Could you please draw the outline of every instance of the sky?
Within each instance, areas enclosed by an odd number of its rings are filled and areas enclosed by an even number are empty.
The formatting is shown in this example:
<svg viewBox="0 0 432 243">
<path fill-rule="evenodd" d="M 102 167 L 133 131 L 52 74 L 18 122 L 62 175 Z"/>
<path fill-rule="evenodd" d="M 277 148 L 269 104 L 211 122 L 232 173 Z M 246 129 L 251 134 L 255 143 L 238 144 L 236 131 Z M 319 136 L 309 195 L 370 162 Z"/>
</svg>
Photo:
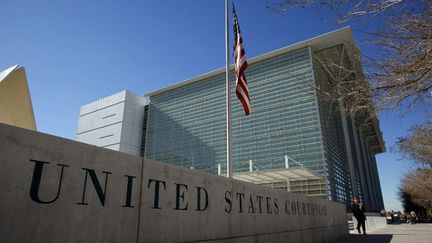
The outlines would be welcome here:
<svg viewBox="0 0 432 243">
<path fill-rule="evenodd" d="M 125 90 L 142 95 L 223 67 L 225 63 L 225 43 L 224 0 L 167 0 L 163 1 L 149 0 L 114 1 L 110 0 L 75 1 L 51 0 L 32 1 L 28 0 L 1 0 L 0 7 L 0 71 L 17 64 L 25 67 L 33 104 L 38 131 L 75 140 L 80 107 L 103 97 Z M 357 46 L 364 52 L 370 51 L 366 37 L 356 29 L 366 30 L 381 23 L 379 15 L 343 24 L 335 24 L 333 12 L 311 8 L 301 9 L 281 13 L 265 8 L 271 0 L 235 0 L 235 4 L 240 24 L 247 57 L 253 57 L 351 24 Z M 376 156 L 386 210 L 402 210 L 401 205 L 397 198 L 398 186 L 403 175 L 412 165 L 410 161 L 402 160 L 400 155 L 387 152 Z M 402 116 L 398 111 L 380 114 L 381 127 L 388 152 L 399 136 L 407 136 L 407 129 L 416 123 L 424 121 L 431 110 L 426 107 Z"/>
</svg>

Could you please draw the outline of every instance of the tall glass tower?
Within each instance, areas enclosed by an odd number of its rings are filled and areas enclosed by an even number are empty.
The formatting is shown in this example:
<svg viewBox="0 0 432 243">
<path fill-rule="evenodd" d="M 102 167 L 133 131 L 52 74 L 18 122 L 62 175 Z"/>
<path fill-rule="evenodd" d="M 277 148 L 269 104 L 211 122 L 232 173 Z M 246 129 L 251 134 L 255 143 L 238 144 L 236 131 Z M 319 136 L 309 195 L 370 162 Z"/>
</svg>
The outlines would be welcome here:
<svg viewBox="0 0 432 243">
<path fill-rule="evenodd" d="M 329 198 L 336 201 L 349 202 L 352 195 L 359 195 L 377 210 L 383 208 L 381 193 L 374 154 L 385 150 L 377 120 L 370 121 L 368 125 L 360 124 L 346 112 L 343 104 L 323 95 L 332 88 L 331 83 L 355 78 L 362 75 L 357 50 L 353 43 L 352 34 L 348 27 L 268 53 L 248 60 L 249 66 L 246 72 L 251 96 L 252 116 L 244 116 L 240 103 L 232 91 L 232 137 L 234 178 L 244 179 L 256 183 L 286 188 L 293 191 Z M 146 119 L 145 140 L 145 157 L 212 173 L 226 173 L 226 142 L 225 87 L 224 70 L 220 69 L 149 94 L 150 102 Z M 302 167 L 320 176 L 313 178 L 283 178 L 276 173 L 292 167 Z M 339 69 L 329 67 L 328 61 L 341 65 Z M 234 91 L 234 81 L 230 88 Z M 234 80 L 233 71 L 230 79 Z M 271 170 L 273 174 L 266 173 Z"/>
<path fill-rule="evenodd" d="M 353 109 L 353 104 L 359 104 L 354 107 L 368 107 L 370 103 L 369 97 L 350 96 L 351 91 L 358 87 L 368 87 L 363 77 L 358 49 L 354 45 L 351 29 L 347 27 L 253 58 L 248 59 L 249 66 L 246 72 L 251 97 L 252 115 L 245 116 L 240 103 L 232 91 L 232 145 L 234 178 L 260 184 L 329 199 L 349 204 L 352 195 L 358 195 L 371 211 L 380 211 L 384 206 L 374 154 L 384 152 L 384 144 L 378 122 L 373 109 Z M 226 173 L 226 132 L 225 69 L 220 69 L 145 95 L 150 102 L 142 110 L 143 121 L 141 142 L 135 146 L 141 146 L 141 157 L 222 175 Z M 233 69 L 229 75 L 234 80 Z M 234 82 L 231 82 L 231 90 L 234 90 Z"/>
</svg>

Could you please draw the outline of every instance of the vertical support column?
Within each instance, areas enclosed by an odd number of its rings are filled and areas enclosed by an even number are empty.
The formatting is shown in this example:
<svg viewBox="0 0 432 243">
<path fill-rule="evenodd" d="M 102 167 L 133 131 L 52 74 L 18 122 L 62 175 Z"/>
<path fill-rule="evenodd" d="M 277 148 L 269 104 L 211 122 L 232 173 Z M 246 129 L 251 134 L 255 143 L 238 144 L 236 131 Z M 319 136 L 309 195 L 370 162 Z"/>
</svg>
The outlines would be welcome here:
<svg viewBox="0 0 432 243">
<path fill-rule="evenodd" d="M 374 155 L 373 160 L 375 165 L 377 176 L 377 186 L 378 202 L 379 210 L 385 209 L 384 204 L 380 182 L 379 175 L 377 167 L 376 159 Z"/>
<path fill-rule="evenodd" d="M 285 164 L 285 168 L 289 168 L 289 160 L 288 155 L 286 155 L 284 156 Z M 291 191 L 290 181 L 289 177 L 286 181 L 287 189 L 287 191 Z"/>
<path fill-rule="evenodd" d="M 377 206 L 376 187 L 376 180 L 374 171 L 374 167 L 371 155 L 370 149 L 369 149 L 367 154 L 368 158 L 369 171 L 371 182 L 371 186 L 372 204 L 370 208 L 370 210 L 375 210 Z M 368 148 L 368 143 L 366 138 L 366 145 Z"/>
<path fill-rule="evenodd" d="M 369 149 L 368 151 L 367 146 L 363 137 L 364 136 L 360 136 L 360 139 L 362 147 L 363 153 L 364 163 L 365 175 L 367 183 L 367 192 L 369 200 L 369 202 L 367 206 L 366 204 L 366 209 L 371 208 L 374 203 L 374 201 L 373 194 L 371 190 L 373 190 L 371 180 L 370 168 L 370 163 L 369 159 L 367 155 L 369 153 Z M 360 134 L 362 133 L 360 129 Z"/>
<path fill-rule="evenodd" d="M 287 187 L 287 191 L 291 191 L 290 180 L 291 179 L 287 179 L 286 183 Z"/>
<path fill-rule="evenodd" d="M 371 153 L 370 155 L 371 159 L 372 169 L 374 181 L 374 186 L 375 204 L 375 208 L 373 208 L 377 211 L 379 211 L 382 209 L 381 204 L 380 196 L 380 192 L 379 188 L 380 188 L 379 182 L 379 178 L 378 173 L 376 162 L 374 155 L 374 154 Z"/>
<path fill-rule="evenodd" d="M 347 121 L 347 116 L 345 111 L 344 108 L 343 102 L 339 99 L 339 103 L 341 110 L 341 117 L 342 125 L 344 136 L 345 145 L 348 162 L 349 169 L 349 173 L 351 185 L 352 194 L 356 195 L 358 194 L 356 181 L 355 174 L 354 164 L 352 154 L 352 150 Z"/>
<path fill-rule="evenodd" d="M 376 201 L 374 210 L 379 210 L 381 209 L 380 205 L 379 190 L 378 192 L 379 185 L 378 170 L 377 172 L 376 162 L 373 154 L 371 154 L 372 172 L 373 170 L 374 180 L 374 192 Z"/>
<path fill-rule="evenodd" d="M 355 123 L 355 119 L 352 115 L 351 118 L 351 125 L 354 139 L 354 143 L 356 151 L 357 161 L 359 169 L 360 179 L 360 184 L 362 192 L 361 195 L 363 201 L 369 201 L 369 199 L 366 192 L 367 191 L 366 184 L 366 180 L 364 172 L 364 161 L 362 158 L 362 151 L 360 147 L 359 135 L 360 137 L 359 131 Z"/>
</svg>

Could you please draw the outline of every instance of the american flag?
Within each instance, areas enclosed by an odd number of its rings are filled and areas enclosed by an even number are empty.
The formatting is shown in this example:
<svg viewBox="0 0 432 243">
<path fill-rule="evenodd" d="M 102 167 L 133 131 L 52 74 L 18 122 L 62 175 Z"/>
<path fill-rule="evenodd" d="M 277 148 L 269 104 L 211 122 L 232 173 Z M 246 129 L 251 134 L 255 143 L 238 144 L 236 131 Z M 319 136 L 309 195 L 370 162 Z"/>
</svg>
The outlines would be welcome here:
<svg viewBox="0 0 432 243">
<path fill-rule="evenodd" d="M 250 97 L 248 89 L 248 84 L 244 72 L 248 65 L 245 55 L 245 52 L 243 48 L 243 41 L 240 33 L 240 29 L 238 20 L 234 5 L 233 6 L 233 16 L 234 38 L 234 53 L 235 63 L 236 85 L 236 94 L 238 98 L 241 102 L 245 112 L 246 116 L 250 114 L 251 112 Z"/>
</svg>

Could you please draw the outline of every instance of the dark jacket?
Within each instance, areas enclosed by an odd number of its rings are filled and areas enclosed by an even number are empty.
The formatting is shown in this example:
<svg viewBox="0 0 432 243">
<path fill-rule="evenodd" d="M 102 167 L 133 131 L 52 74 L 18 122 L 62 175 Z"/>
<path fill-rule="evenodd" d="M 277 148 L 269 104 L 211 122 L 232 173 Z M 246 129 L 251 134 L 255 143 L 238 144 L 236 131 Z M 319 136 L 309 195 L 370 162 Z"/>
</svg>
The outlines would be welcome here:
<svg viewBox="0 0 432 243">
<path fill-rule="evenodd" d="M 356 221 L 361 221 L 366 220 L 366 217 L 364 213 L 365 212 L 365 208 L 363 205 L 361 208 L 359 204 L 354 204 L 353 202 L 352 206 L 352 210 L 354 217 L 358 220 Z"/>
</svg>

